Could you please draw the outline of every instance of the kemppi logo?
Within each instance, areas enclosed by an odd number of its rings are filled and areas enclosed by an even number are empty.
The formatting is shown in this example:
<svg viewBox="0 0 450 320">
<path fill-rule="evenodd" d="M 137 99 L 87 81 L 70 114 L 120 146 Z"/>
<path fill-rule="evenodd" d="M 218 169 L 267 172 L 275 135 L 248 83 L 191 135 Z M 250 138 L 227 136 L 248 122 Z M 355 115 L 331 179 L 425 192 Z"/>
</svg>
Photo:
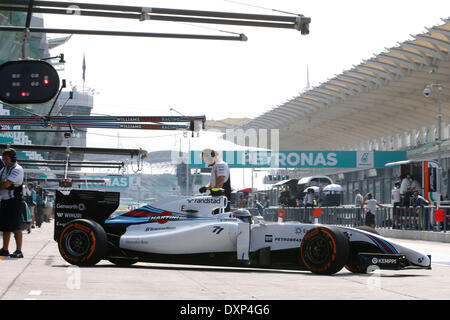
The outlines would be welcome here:
<svg viewBox="0 0 450 320">
<path fill-rule="evenodd" d="M 372 262 L 374 265 L 381 264 L 396 264 L 397 262 L 397 260 L 392 258 L 391 259 L 387 258 L 378 258 L 374 257 L 372 260 Z"/>
</svg>

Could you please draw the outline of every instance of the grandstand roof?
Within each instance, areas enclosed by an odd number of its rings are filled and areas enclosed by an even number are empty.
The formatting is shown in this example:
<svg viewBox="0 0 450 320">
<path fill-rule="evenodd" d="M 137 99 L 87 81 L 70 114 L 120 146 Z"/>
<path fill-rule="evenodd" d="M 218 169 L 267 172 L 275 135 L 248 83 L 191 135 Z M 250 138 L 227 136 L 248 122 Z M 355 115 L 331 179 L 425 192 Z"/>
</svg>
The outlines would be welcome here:
<svg viewBox="0 0 450 320">
<path fill-rule="evenodd" d="M 407 131 L 423 127 L 437 125 L 438 105 L 436 88 L 429 98 L 424 97 L 423 90 L 426 85 L 436 83 L 442 85 L 442 123 L 450 123 L 450 19 L 442 19 L 444 24 L 428 28 L 426 33 L 410 36 L 413 38 L 372 57 L 317 86 L 251 120 L 239 127 L 246 130 L 250 128 L 279 129 L 280 139 L 280 150 L 335 150 L 365 142 L 372 139 L 397 135 Z"/>
</svg>

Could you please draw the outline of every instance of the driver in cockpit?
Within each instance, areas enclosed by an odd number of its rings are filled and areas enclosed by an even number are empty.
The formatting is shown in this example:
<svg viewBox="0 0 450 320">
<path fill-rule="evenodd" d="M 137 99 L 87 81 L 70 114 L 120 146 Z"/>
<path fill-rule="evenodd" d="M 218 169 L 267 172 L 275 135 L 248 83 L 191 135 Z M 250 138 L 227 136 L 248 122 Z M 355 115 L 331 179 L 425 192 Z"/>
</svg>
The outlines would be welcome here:
<svg viewBox="0 0 450 320">
<path fill-rule="evenodd" d="M 225 195 L 228 199 L 228 203 L 225 212 L 230 212 L 231 191 L 230 174 L 230 170 L 227 163 L 220 159 L 218 152 L 212 149 L 207 148 L 202 151 L 202 158 L 207 165 L 212 168 L 210 179 L 210 181 L 207 185 L 200 188 L 198 192 L 203 193 L 214 188 L 223 188 L 225 191 Z"/>
</svg>

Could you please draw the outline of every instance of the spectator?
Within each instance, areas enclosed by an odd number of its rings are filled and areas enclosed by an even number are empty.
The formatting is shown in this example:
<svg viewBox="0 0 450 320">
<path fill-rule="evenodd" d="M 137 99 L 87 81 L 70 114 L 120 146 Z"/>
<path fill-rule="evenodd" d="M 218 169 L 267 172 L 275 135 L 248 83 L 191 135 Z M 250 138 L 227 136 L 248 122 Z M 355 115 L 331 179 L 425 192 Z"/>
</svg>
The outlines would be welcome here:
<svg viewBox="0 0 450 320">
<path fill-rule="evenodd" d="M 431 228 L 431 224 L 430 219 L 429 212 L 428 208 L 424 208 L 424 207 L 429 205 L 429 203 L 424 197 L 420 196 L 419 192 L 415 191 L 413 195 L 413 202 L 412 204 L 414 208 L 414 212 L 417 212 L 419 216 L 418 218 L 420 224 L 423 229 L 428 230 Z M 417 211 L 418 208 L 418 213 Z"/>
<path fill-rule="evenodd" d="M 361 194 L 359 189 L 355 189 L 354 191 L 355 197 L 354 203 L 355 201 L 355 207 L 357 207 L 361 208 L 363 205 L 363 196 Z"/>
<path fill-rule="evenodd" d="M 318 198 L 318 203 L 319 201 L 320 206 L 324 206 L 325 202 L 326 202 L 325 199 L 326 197 L 322 186 L 320 186 Z"/>
<path fill-rule="evenodd" d="M 371 193 L 367 193 L 364 200 L 366 201 L 362 202 L 366 205 L 366 212 L 365 225 L 375 229 L 375 224 L 376 206 L 380 207 L 385 208 L 385 206 L 378 203 L 377 200 L 373 199 L 373 197 Z"/>
<path fill-rule="evenodd" d="M 422 185 L 421 187 L 421 185 L 412 175 L 411 177 L 411 191 L 413 194 L 416 190 L 417 191 L 420 193 Z"/>
<path fill-rule="evenodd" d="M 258 211 L 258 214 L 261 216 L 263 216 L 264 212 L 264 207 L 257 199 L 255 202 L 255 207 Z"/>
<path fill-rule="evenodd" d="M 283 207 L 289 207 L 290 198 L 288 194 L 287 193 L 283 193 L 283 196 L 282 194 L 280 202 Z"/>
<path fill-rule="evenodd" d="M 36 193 L 34 189 L 34 185 L 32 182 L 28 182 L 26 190 L 25 188 L 25 201 L 27 204 L 30 212 L 31 218 L 32 220 L 28 230 L 30 233 L 30 228 L 35 228 L 35 210 L 37 203 L 37 198 Z"/>
<path fill-rule="evenodd" d="M 22 167 L 17 162 L 16 150 L 8 148 L 2 152 L 2 157 L 5 167 L 0 170 L 0 195 L 1 199 L 0 208 L 0 229 L 3 233 L 3 246 L 0 252 L 0 256 L 9 256 L 13 258 L 23 258 L 22 248 L 23 232 L 22 234 L 23 224 L 23 220 L 22 216 L 23 210 L 23 186 L 24 172 Z M 14 233 L 16 245 L 16 251 L 10 255 L 8 250 L 11 234 Z"/>
<path fill-rule="evenodd" d="M 247 202 L 243 196 L 244 195 L 241 195 L 238 203 L 238 208 L 246 208 L 247 206 Z"/>
<path fill-rule="evenodd" d="M 40 185 L 37 185 L 36 188 L 37 203 L 35 212 L 36 220 L 36 224 L 38 228 L 40 228 L 44 220 L 44 216 L 45 200 L 46 197 L 44 189 L 42 189 Z"/>
<path fill-rule="evenodd" d="M 400 229 L 401 221 L 401 216 L 400 218 L 398 207 L 401 206 L 400 184 L 399 182 L 398 182 L 396 183 L 395 183 L 393 188 L 391 192 L 391 202 L 393 206 L 393 229 Z"/>
<path fill-rule="evenodd" d="M 51 218 L 52 220 L 54 216 L 55 206 L 55 202 L 54 195 L 49 195 L 47 198 L 47 219 L 48 221 L 46 222 L 50 222 Z"/>
<path fill-rule="evenodd" d="M 267 196 L 264 197 L 264 202 L 263 204 L 264 208 L 269 208 L 270 206 L 270 202 Z"/>
<path fill-rule="evenodd" d="M 412 179 L 410 175 L 408 173 L 402 180 L 400 188 L 400 192 L 401 196 L 403 199 L 403 206 L 406 206 L 404 207 L 409 208 L 412 195 L 411 187 L 412 183 Z"/>
<path fill-rule="evenodd" d="M 305 208 L 309 207 L 314 208 L 315 205 L 316 207 L 317 202 L 314 190 L 315 189 L 309 188 L 308 187 L 307 192 L 304 198 L 304 204 Z"/>
<path fill-rule="evenodd" d="M 248 208 L 252 208 L 253 206 L 253 201 L 254 203 L 253 199 L 253 195 L 251 194 L 250 193 L 247 200 L 247 204 Z"/>
<path fill-rule="evenodd" d="M 361 194 L 359 189 L 355 189 L 354 192 L 355 196 L 354 203 L 356 208 L 356 215 L 357 225 L 360 225 L 362 220 L 362 214 L 363 200 L 364 200 L 362 195 Z"/>
</svg>

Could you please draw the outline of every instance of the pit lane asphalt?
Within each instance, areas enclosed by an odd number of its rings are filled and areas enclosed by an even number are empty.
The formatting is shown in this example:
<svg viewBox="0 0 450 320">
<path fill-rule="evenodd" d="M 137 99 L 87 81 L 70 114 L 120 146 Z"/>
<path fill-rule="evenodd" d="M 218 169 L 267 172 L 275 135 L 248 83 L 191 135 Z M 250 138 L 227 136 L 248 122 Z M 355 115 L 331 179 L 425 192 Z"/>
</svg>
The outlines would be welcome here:
<svg viewBox="0 0 450 320">
<path fill-rule="evenodd" d="M 391 271 L 384 270 L 362 275 L 353 274 L 344 269 L 332 276 L 318 276 L 305 271 L 297 271 L 185 265 L 139 263 L 130 267 L 118 267 L 105 260 L 92 267 L 81 268 L 67 264 L 60 255 L 56 243 L 53 239 L 53 223 L 43 223 L 42 229 L 32 229 L 31 235 L 24 232 L 23 259 L 4 258 L 0 256 L 0 300 L 153 300 L 294 300 L 405 300 L 448 299 L 450 295 L 450 246 L 445 243 L 399 239 L 394 239 L 399 243 L 432 255 L 432 270 L 413 270 Z M 15 245 L 13 237 L 10 244 L 10 252 L 14 251 Z"/>
</svg>

